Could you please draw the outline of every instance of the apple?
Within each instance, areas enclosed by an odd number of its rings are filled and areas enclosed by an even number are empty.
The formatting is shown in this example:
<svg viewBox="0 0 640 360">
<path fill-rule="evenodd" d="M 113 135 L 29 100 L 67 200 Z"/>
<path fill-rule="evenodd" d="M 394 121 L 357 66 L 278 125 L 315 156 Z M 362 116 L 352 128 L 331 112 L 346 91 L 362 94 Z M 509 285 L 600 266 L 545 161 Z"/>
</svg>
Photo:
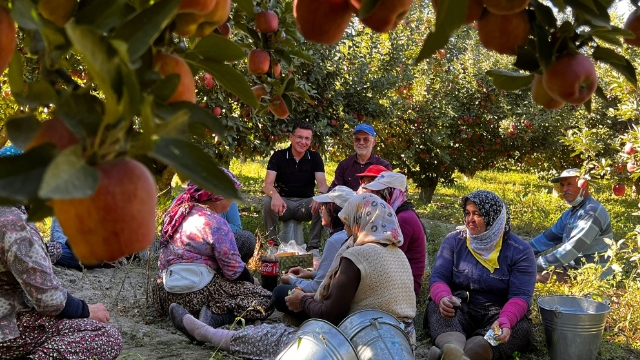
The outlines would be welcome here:
<svg viewBox="0 0 640 360">
<path fill-rule="evenodd" d="M 636 166 L 635 162 L 632 160 L 627 163 L 627 168 L 628 172 L 633 173 L 635 172 Z"/>
<path fill-rule="evenodd" d="M 484 5 L 487 10 L 495 14 L 501 15 L 505 15 L 512 14 L 525 10 L 529 3 L 529 0 L 483 0 Z"/>
<path fill-rule="evenodd" d="M 272 73 L 274 78 L 279 78 L 281 74 L 281 67 L 280 63 L 274 62 L 272 65 Z"/>
<path fill-rule="evenodd" d="M 636 151 L 636 150 L 633 144 L 634 143 L 627 142 L 624 148 L 624 153 L 628 155 L 632 155 L 637 152 Z"/>
<path fill-rule="evenodd" d="M 255 96 L 258 101 L 260 101 L 262 97 L 264 97 L 268 95 L 266 88 L 264 85 L 258 85 L 251 88 L 251 89 Z"/>
<path fill-rule="evenodd" d="M 217 28 L 217 29 L 223 37 L 224 37 L 228 39 L 230 36 L 231 32 L 231 28 L 229 23 L 225 23 L 221 25 Z"/>
<path fill-rule="evenodd" d="M 0 74 L 2 74 L 9 64 L 16 46 L 16 29 L 15 24 L 8 10 L 4 5 L 0 5 Z"/>
<path fill-rule="evenodd" d="M 204 87 L 208 89 L 211 89 L 215 84 L 215 82 L 211 75 L 207 73 L 205 73 L 204 76 Z"/>
<path fill-rule="evenodd" d="M 287 118 L 290 114 L 285 102 L 284 102 L 283 98 L 279 95 L 275 95 L 272 99 L 268 107 L 271 112 L 279 119 L 283 119 Z"/>
<path fill-rule="evenodd" d="M 337 43 L 342 37 L 350 21 L 352 14 L 352 7 L 349 0 L 294 0 L 293 7 L 293 14 L 296 21 L 296 25 L 301 35 L 308 41 L 329 45 Z"/>
<path fill-rule="evenodd" d="M 542 82 L 544 87 L 551 96 L 557 100 L 576 105 L 582 104 L 591 98 L 597 87 L 597 76 L 593 62 L 586 56 L 580 53 L 574 54 L 566 53 L 561 55 L 547 68 L 542 77 Z"/>
<path fill-rule="evenodd" d="M 379 0 L 371 12 L 364 19 L 360 19 L 363 24 L 377 32 L 385 33 L 395 29 L 400 22 L 408 13 L 412 4 L 412 0 Z M 350 0 L 351 5 L 355 8 L 355 13 L 358 14 L 362 4 L 363 0 Z"/>
<path fill-rule="evenodd" d="M 521 11 L 515 14 L 503 15 L 499 15 L 485 10 L 477 24 L 479 40 L 484 47 L 501 54 L 510 55 L 517 55 L 517 47 L 526 44 L 530 33 L 530 26 L 529 17 L 526 11 Z"/>
<path fill-rule="evenodd" d="M 220 116 L 222 111 L 220 107 L 215 107 L 212 111 L 213 115 L 218 116 Z"/>
<path fill-rule="evenodd" d="M 186 13 L 205 14 L 209 13 L 214 7 L 216 3 L 216 0 L 181 0 L 179 8 L 177 13 Z"/>
<path fill-rule="evenodd" d="M 338 125 L 338 121 L 334 119 L 333 118 L 330 122 L 331 126 L 336 126 Z"/>
<path fill-rule="evenodd" d="M 524 126 L 529 129 L 532 129 L 533 125 L 529 120 L 525 120 L 524 122 Z"/>
<path fill-rule="evenodd" d="M 557 100 L 550 95 L 544 87 L 542 83 L 542 76 L 535 73 L 532 83 L 531 88 L 531 92 L 532 98 L 536 104 L 541 105 L 544 109 L 551 110 L 558 109 L 564 106 L 564 102 Z"/>
<path fill-rule="evenodd" d="M 613 185 L 612 192 L 613 190 L 614 195 L 619 197 L 624 196 L 624 195 L 626 191 L 626 187 L 625 185 L 620 183 L 615 183 L 617 184 Z"/>
<path fill-rule="evenodd" d="M 630 38 L 624 38 L 624 41 L 628 44 L 633 46 L 640 47 L 640 19 L 636 10 L 633 10 L 625 22 L 624 29 L 625 29 L 634 33 L 636 37 L 632 39 Z"/>
<path fill-rule="evenodd" d="M 311 150 L 313 151 L 317 151 L 318 150 L 318 146 L 319 145 L 315 144 L 311 146 Z"/>
<path fill-rule="evenodd" d="M 276 13 L 272 11 L 261 11 L 256 14 L 255 19 L 256 26 L 258 30 L 262 33 L 273 33 L 277 31 L 279 25 L 278 21 L 278 17 Z"/>
<path fill-rule="evenodd" d="M 361 122 L 365 120 L 365 118 L 364 114 L 358 114 L 357 119 Z"/>
<path fill-rule="evenodd" d="M 580 178 L 577 183 L 578 187 L 581 189 L 585 189 L 587 187 L 588 183 L 586 179 Z"/>
<path fill-rule="evenodd" d="M 270 57 L 268 52 L 262 49 L 254 49 L 249 53 L 248 60 L 248 71 L 253 74 L 259 75 L 267 73 L 269 69 L 270 65 Z"/>
</svg>

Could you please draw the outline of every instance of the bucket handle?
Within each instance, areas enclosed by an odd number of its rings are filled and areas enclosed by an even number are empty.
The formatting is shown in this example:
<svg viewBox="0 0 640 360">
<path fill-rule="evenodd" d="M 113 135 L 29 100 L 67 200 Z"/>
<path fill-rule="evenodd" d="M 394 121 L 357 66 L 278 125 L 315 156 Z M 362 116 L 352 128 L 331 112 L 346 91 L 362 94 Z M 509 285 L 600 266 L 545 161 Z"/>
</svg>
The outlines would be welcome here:
<svg viewBox="0 0 640 360">
<path fill-rule="evenodd" d="M 378 331 L 380 330 L 380 328 L 378 320 L 382 319 L 382 317 L 373 317 L 375 318 L 371 318 L 370 321 L 371 325 Z"/>
</svg>

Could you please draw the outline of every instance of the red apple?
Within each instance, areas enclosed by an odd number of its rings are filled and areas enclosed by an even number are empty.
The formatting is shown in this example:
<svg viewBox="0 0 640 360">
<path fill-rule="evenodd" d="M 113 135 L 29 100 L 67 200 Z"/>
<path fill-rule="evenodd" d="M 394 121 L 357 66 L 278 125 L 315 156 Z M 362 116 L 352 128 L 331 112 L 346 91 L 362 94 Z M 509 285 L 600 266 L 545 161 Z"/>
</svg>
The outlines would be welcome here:
<svg viewBox="0 0 640 360">
<path fill-rule="evenodd" d="M 634 155 L 632 154 L 636 153 L 636 150 L 633 144 L 628 142 L 625 146 L 624 149 L 625 154 L 630 155 Z"/>
<path fill-rule="evenodd" d="M 464 23 L 465 24 L 470 24 L 479 19 L 482 14 L 484 7 L 483 0 L 469 0 L 466 13 L 466 17 Z M 435 12 L 437 13 L 438 4 L 438 0 L 432 0 L 432 4 Z"/>
<path fill-rule="evenodd" d="M 627 168 L 628 172 L 633 173 L 635 172 L 636 166 L 635 162 L 632 160 L 627 163 Z"/>
<path fill-rule="evenodd" d="M 624 41 L 628 44 L 633 46 L 640 47 L 640 19 L 636 10 L 633 10 L 627 19 L 625 24 L 623 28 L 630 31 L 635 34 L 635 38 L 631 39 L 632 38 L 624 38 Z"/>
<path fill-rule="evenodd" d="M 619 197 L 624 196 L 624 195 L 626 191 L 626 187 L 625 185 L 620 183 L 615 183 L 617 184 L 613 185 L 612 192 L 613 190 L 614 195 Z"/>
<path fill-rule="evenodd" d="M 255 96 L 258 101 L 260 101 L 262 97 L 264 97 L 268 95 L 266 88 L 264 85 L 259 85 L 252 87 L 252 89 L 251 89 Z"/>
<path fill-rule="evenodd" d="M 530 23 L 528 15 L 526 11 L 522 11 L 514 14 L 504 15 L 499 15 L 485 10 L 477 23 L 479 40 L 486 49 L 494 51 L 501 54 L 510 55 L 517 55 L 517 47 L 526 44 L 530 33 Z"/>
<path fill-rule="evenodd" d="M 374 8 L 367 17 L 361 20 L 363 24 L 375 31 L 385 33 L 395 29 L 400 22 L 408 13 L 413 0 L 379 0 Z M 355 13 L 357 14 L 361 7 L 362 0 L 350 0 L 352 6 L 356 9 Z"/>
<path fill-rule="evenodd" d="M 272 11 L 262 11 L 256 14 L 255 19 L 256 26 L 261 33 L 273 33 L 277 31 L 279 26 L 277 14 Z"/>
<path fill-rule="evenodd" d="M 490 11 L 495 14 L 504 15 L 513 14 L 523 10 L 528 6 L 530 0 L 483 0 L 484 5 L 488 11 Z"/>
<path fill-rule="evenodd" d="M 211 75 L 207 73 L 205 73 L 204 76 L 204 87 L 208 89 L 211 89 L 215 84 L 215 82 Z"/>
<path fill-rule="evenodd" d="M 283 99 L 280 95 L 275 95 L 272 99 L 268 107 L 271 112 L 278 118 L 280 119 L 284 119 L 288 117 L 290 113 Z"/>
<path fill-rule="evenodd" d="M 268 52 L 262 49 L 254 49 L 249 53 L 248 60 L 248 68 L 249 72 L 258 75 L 264 74 L 268 72 L 270 65 L 270 57 Z"/>
<path fill-rule="evenodd" d="M 333 118 L 330 122 L 331 126 L 336 126 L 338 125 L 338 121 L 334 119 Z"/>
<path fill-rule="evenodd" d="M 566 53 L 557 58 L 546 70 L 542 77 L 543 86 L 554 99 L 575 105 L 580 105 L 587 101 L 595 91 L 597 86 L 597 76 L 593 62 L 586 56 L 580 53 L 575 54 Z"/>
<path fill-rule="evenodd" d="M 352 7 L 348 0 L 294 0 L 293 8 L 293 12 L 299 32 L 306 40 L 318 43 L 331 45 L 337 43 L 342 37 L 350 21 L 352 14 Z"/>
<path fill-rule="evenodd" d="M 531 88 L 531 92 L 532 98 L 536 104 L 540 105 L 544 108 L 550 110 L 558 109 L 564 106 L 564 102 L 557 100 L 550 95 L 544 87 L 542 83 L 542 76 L 535 73 L 532 83 Z"/>
<path fill-rule="evenodd" d="M 274 78 L 279 78 L 281 74 L 281 67 L 280 63 L 274 62 L 272 65 L 272 73 Z"/>
<path fill-rule="evenodd" d="M 220 107 L 215 107 L 212 111 L 212 113 L 216 116 L 220 116 L 222 111 Z"/>
</svg>

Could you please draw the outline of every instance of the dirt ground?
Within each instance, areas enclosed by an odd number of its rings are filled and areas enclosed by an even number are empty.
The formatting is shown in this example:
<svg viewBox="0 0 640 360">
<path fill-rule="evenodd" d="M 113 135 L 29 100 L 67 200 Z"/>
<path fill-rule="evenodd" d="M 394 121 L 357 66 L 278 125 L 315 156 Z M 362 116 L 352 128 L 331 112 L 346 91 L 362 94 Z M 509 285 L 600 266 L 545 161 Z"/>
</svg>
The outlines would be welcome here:
<svg viewBox="0 0 640 360">
<path fill-rule="evenodd" d="M 112 325 L 120 331 L 124 340 L 124 346 L 119 359 L 211 359 L 241 359 L 228 353 L 220 352 L 214 355 L 216 349 L 210 346 L 199 346 L 189 343 L 186 337 L 176 330 L 171 324 L 168 318 L 162 318 L 157 316 L 151 304 L 147 299 L 147 274 L 146 263 L 133 263 L 110 269 L 93 269 L 80 272 L 63 268 L 55 267 L 55 272 L 61 282 L 73 295 L 90 303 L 103 303 L 110 312 Z M 426 359 L 428 345 L 421 345 L 416 352 L 416 359 Z M 266 321 L 275 322 L 280 320 L 280 313 L 276 312 Z M 150 276 L 156 271 L 152 268 Z"/>
</svg>

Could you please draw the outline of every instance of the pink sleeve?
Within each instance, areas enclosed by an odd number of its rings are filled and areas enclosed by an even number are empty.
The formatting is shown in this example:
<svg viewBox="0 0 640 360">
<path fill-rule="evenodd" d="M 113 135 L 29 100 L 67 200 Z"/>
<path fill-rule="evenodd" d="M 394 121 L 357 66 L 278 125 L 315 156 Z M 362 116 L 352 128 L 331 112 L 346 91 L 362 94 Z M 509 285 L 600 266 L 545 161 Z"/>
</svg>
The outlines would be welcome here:
<svg viewBox="0 0 640 360">
<path fill-rule="evenodd" d="M 430 293 L 431 297 L 436 304 L 437 305 L 439 305 L 442 298 L 452 295 L 451 289 L 449 287 L 446 283 L 442 282 L 436 282 L 430 286 Z"/>
<path fill-rule="evenodd" d="M 529 307 L 526 301 L 520 298 L 510 298 L 504 306 L 501 311 L 498 320 L 498 322 L 501 328 L 513 328 L 518 321 L 525 315 Z"/>
</svg>

